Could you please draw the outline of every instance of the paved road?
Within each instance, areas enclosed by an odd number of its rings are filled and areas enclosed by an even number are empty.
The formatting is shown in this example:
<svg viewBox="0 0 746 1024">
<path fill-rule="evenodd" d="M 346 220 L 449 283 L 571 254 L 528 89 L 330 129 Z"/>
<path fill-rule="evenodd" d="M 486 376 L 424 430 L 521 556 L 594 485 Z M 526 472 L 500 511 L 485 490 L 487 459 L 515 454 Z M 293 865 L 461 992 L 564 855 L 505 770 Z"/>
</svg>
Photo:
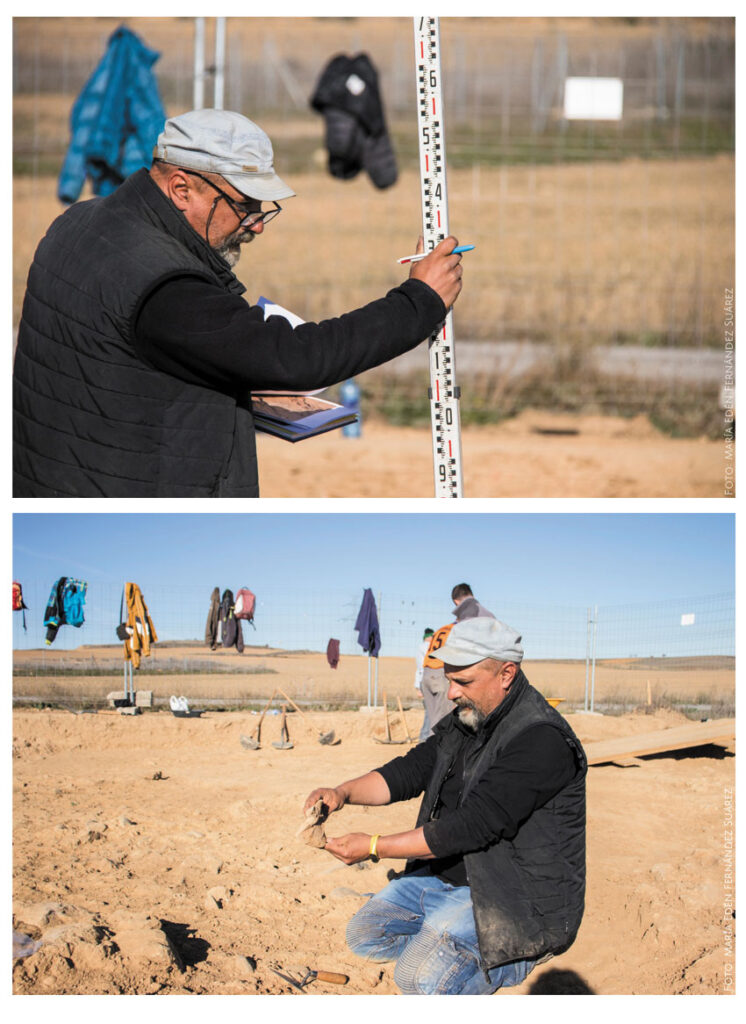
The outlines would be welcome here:
<svg viewBox="0 0 746 1024">
<path fill-rule="evenodd" d="M 702 382 L 708 384 L 718 384 L 722 382 L 724 370 L 723 353 L 716 349 L 672 348 L 650 348 L 641 346 L 626 345 L 622 346 L 598 346 L 589 353 L 589 367 L 604 375 L 615 377 L 629 377 L 639 380 L 668 380 L 672 382 Z M 495 342 L 463 340 L 457 338 L 456 348 L 457 376 L 482 375 L 489 370 L 512 378 L 551 363 L 556 348 L 550 343 L 532 342 Z M 384 367 L 387 372 L 401 377 L 427 366 L 424 344 Z"/>
</svg>

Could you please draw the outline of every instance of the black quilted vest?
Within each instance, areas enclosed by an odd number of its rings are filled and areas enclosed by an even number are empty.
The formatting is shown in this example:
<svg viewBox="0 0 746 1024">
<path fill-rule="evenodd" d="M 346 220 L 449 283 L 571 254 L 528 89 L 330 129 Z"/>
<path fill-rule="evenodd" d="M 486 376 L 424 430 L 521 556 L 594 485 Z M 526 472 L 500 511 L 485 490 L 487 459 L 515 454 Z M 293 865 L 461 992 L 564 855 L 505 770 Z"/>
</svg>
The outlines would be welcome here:
<svg viewBox="0 0 746 1024">
<path fill-rule="evenodd" d="M 471 893 L 483 970 L 520 959 L 538 959 L 564 951 L 573 943 L 583 915 L 585 887 L 585 778 L 588 765 L 581 745 L 568 723 L 530 684 L 520 671 L 507 698 L 487 719 L 465 759 L 463 799 L 509 742 L 531 726 L 548 723 L 559 730 L 574 753 L 578 770 L 573 780 L 545 805 L 533 813 L 511 840 L 503 839 L 464 858 Z M 436 724 L 434 731 L 439 741 L 439 750 L 431 781 L 425 792 L 416 827 L 428 822 L 443 781 L 463 739 L 452 713 Z"/>
<path fill-rule="evenodd" d="M 184 382 L 145 364 L 133 348 L 133 325 L 142 302 L 157 284 L 187 272 L 240 295 L 244 290 L 223 259 L 211 250 L 142 169 L 127 179 L 113 195 L 76 204 L 55 220 L 37 249 L 28 278 L 14 367 L 14 495 L 21 497 L 166 497 L 259 496 L 254 430 L 248 399 Z"/>
</svg>

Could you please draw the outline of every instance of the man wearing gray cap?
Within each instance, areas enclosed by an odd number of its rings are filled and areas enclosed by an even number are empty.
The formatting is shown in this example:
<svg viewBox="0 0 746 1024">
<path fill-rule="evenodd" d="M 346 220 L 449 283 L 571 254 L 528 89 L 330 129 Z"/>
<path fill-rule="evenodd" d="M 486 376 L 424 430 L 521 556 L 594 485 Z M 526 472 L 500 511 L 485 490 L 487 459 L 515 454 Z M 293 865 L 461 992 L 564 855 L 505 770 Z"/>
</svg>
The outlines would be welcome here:
<svg viewBox="0 0 746 1024">
<path fill-rule="evenodd" d="M 568 723 L 529 683 L 520 666 L 524 654 L 519 633 L 499 620 L 479 616 L 456 624 L 440 651 L 456 709 L 437 724 L 433 736 L 404 755 L 362 776 L 332 788 L 315 789 L 308 797 L 306 809 L 321 798 L 329 814 L 348 804 L 383 805 L 424 794 L 414 830 L 389 835 L 352 833 L 328 840 L 325 849 L 347 864 L 384 858 L 407 858 L 405 870 L 375 895 L 353 917 L 347 928 L 347 944 L 358 954 L 376 962 L 395 961 L 394 979 L 404 994 L 486 994 L 521 983 L 537 964 L 566 950 L 573 943 L 583 915 L 585 883 L 585 779 L 587 764 L 581 745 Z"/>
<path fill-rule="evenodd" d="M 258 474 L 250 392 L 254 390 L 312 390 L 338 382 L 412 349 L 438 326 L 460 292 L 462 271 L 453 236 L 446 239 L 422 261 L 413 264 L 409 279 L 380 299 L 342 317 L 293 327 L 282 317 L 269 317 L 241 297 L 245 290 L 232 271 L 242 248 L 260 236 L 294 192 L 274 171 L 272 145 L 266 133 L 250 119 L 231 111 L 198 110 L 169 119 L 157 140 L 152 168 L 135 172 L 111 195 L 75 204 L 57 218 L 38 247 L 29 273 L 14 368 L 14 495 L 20 497 L 258 497 Z"/>
<path fill-rule="evenodd" d="M 439 628 L 433 636 L 423 661 L 422 693 L 426 711 L 425 720 L 428 725 L 427 731 L 423 726 L 422 738 L 432 735 L 432 726 L 453 709 L 454 705 L 448 698 L 449 683 L 443 670 L 443 663 L 439 656 L 439 649 L 445 643 L 454 623 L 450 623 Z M 495 618 L 493 614 L 475 599 L 469 584 L 461 583 L 452 588 L 451 597 L 454 604 L 453 614 L 457 622 L 476 617 L 486 617 Z"/>
</svg>

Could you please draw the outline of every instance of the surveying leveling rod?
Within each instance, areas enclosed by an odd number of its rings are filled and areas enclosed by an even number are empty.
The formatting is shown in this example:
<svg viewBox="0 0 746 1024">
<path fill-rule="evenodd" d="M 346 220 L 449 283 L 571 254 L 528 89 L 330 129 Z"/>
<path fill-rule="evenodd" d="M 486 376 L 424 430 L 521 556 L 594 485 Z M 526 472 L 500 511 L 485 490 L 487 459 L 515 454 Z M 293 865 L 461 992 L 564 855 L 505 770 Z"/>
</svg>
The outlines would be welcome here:
<svg viewBox="0 0 746 1024">
<path fill-rule="evenodd" d="M 425 251 L 429 252 L 448 235 L 448 217 L 439 28 L 439 18 L 414 17 L 414 31 L 423 230 Z M 460 389 L 456 386 L 455 367 L 455 342 L 453 330 L 453 314 L 451 308 L 443 322 L 429 339 L 431 421 L 432 425 L 435 490 L 435 497 L 462 497 L 461 445 L 459 407 Z"/>
</svg>

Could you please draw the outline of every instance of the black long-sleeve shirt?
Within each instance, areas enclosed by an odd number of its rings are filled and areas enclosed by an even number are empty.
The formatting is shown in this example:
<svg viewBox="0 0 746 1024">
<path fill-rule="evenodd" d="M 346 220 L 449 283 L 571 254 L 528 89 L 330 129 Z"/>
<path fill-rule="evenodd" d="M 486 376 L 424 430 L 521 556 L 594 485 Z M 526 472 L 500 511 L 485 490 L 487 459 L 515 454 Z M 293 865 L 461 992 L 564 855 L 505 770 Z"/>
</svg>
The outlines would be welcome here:
<svg viewBox="0 0 746 1024">
<path fill-rule="evenodd" d="M 475 734 L 459 725 L 463 738 L 453 765 L 442 786 L 436 810 L 437 817 L 424 824 L 424 836 L 435 859 L 420 862 L 432 873 L 454 885 L 468 885 L 463 855 L 501 839 L 512 839 L 528 816 L 555 796 L 574 777 L 576 767 L 574 755 L 559 730 L 549 725 L 532 726 L 507 745 L 501 757 L 487 771 L 462 802 L 464 757 L 476 740 Z M 434 768 L 438 743 L 437 736 L 432 736 L 402 757 L 396 758 L 377 769 L 388 785 L 392 802 L 411 799 L 424 791 Z"/>
<path fill-rule="evenodd" d="M 385 362 L 420 343 L 447 314 L 441 297 L 421 280 L 409 279 L 383 297 L 351 312 L 319 323 L 305 323 L 295 328 L 282 316 L 272 316 L 265 321 L 263 309 L 249 304 L 241 297 L 194 276 L 170 279 L 155 289 L 143 304 L 136 321 L 134 343 L 139 355 L 151 366 L 193 384 L 206 385 L 230 394 L 252 390 L 297 390 L 322 388 Z"/>
</svg>

